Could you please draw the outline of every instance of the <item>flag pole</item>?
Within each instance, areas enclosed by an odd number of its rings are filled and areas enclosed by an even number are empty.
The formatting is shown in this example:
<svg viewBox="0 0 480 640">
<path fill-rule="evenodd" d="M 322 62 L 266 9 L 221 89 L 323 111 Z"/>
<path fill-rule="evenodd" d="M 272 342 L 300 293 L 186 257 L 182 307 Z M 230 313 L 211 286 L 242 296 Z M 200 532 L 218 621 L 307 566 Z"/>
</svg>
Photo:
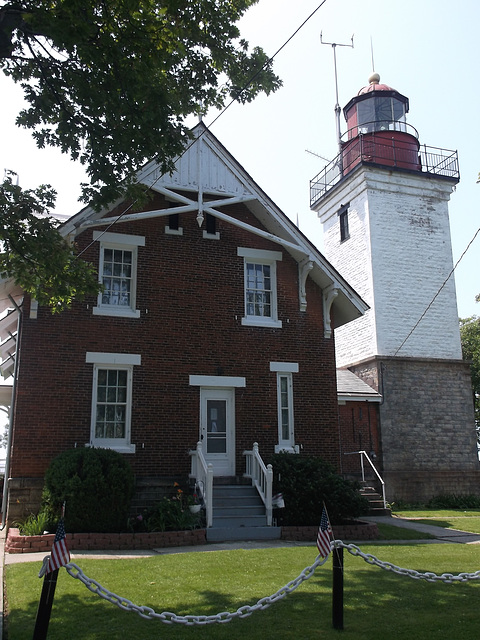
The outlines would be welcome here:
<svg viewBox="0 0 480 640">
<path fill-rule="evenodd" d="M 344 596 L 343 577 L 344 567 L 343 558 L 344 560 L 343 547 L 334 546 L 334 550 L 332 558 L 332 624 L 334 629 L 340 630 L 344 630 Z M 327 516 L 329 524 L 330 522 L 329 534 L 334 541 L 333 531 L 327 508 L 323 500 L 323 507 Z"/>
<path fill-rule="evenodd" d="M 70 561 L 70 554 L 65 540 L 66 534 L 63 520 L 65 512 L 65 501 L 62 506 L 61 518 L 60 519 L 52 548 L 51 555 L 45 557 L 39 576 L 44 578 L 35 624 L 33 636 L 33 640 L 46 640 L 56 587 L 59 570 L 60 566 L 64 566 Z"/>
<path fill-rule="evenodd" d="M 33 640 L 46 640 L 51 613 L 55 592 L 59 570 L 60 569 L 56 569 L 52 572 L 48 573 L 44 576 L 44 580 L 36 618 L 35 626 L 33 636 Z"/>
</svg>

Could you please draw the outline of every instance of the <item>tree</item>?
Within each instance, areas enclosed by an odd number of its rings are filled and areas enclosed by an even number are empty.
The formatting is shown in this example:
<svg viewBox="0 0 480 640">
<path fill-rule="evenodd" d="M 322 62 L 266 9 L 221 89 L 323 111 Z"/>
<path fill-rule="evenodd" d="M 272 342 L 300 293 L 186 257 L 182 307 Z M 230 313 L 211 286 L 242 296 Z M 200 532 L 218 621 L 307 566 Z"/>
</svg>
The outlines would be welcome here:
<svg viewBox="0 0 480 640">
<path fill-rule="evenodd" d="M 4 278 L 13 277 L 23 290 L 32 295 L 41 304 L 49 305 L 54 312 L 69 306 L 74 298 L 79 295 L 97 294 L 99 290 L 98 278 L 92 266 L 76 257 L 73 249 L 56 229 L 58 222 L 49 215 L 55 200 L 55 193 L 49 186 L 42 186 L 34 190 L 23 190 L 14 184 L 9 174 L 0 186 L 0 242 L 2 249 L 0 253 L 0 276 Z"/>
<path fill-rule="evenodd" d="M 90 183 L 82 185 L 82 200 L 100 206 L 113 201 L 135 186 L 134 174 L 144 161 L 155 159 L 163 171 L 172 170 L 174 158 L 181 153 L 190 137 L 190 131 L 185 122 L 188 115 L 202 113 L 210 107 L 221 108 L 230 97 L 243 103 L 250 101 L 261 91 L 269 93 L 281 86 L 264 51 L 256 46 L 250 53 L 248 43 L 242 39 L 236 23 L 255 0 L 35 0 L 13 0 L 0 6 L 0 63 L 5 73 L 22 86 L 28 106 L 18 115 L 17 124 L 32 130 L 38 147 L 56 146 L 85 166 Z"/>
<path fill-rule="evenodd" d="M 38 147 L 55 146 L 83 164 L 90 182 L 82 185 L 82 199 L 98 209 L 121 197 L 138 200 L 145 196 L 141 187 L 135 183 L 135 173 L 146 160 L 156 160 L 164 173 L 173 170 L 174 160 L 185 148 L 191 136 L 186 120 L 189 115 L 202 113 L 211 107 L 222 108 L 228 98 L 249 103 L 261 90 L 267 94 L 281 86 L 264 51 L 256 46 L 250 53 L 248 43 L 242 39 L 236 23 L 255 0 L 22 0 L 0 1 L 0 68 L 23 88 L 27 106 L 17 117 L 17 124 L 31 130 Z M 99 289 L 94 271 L 75 258 L 46 213 L 53 206 L 54 192 L 46 186 L 24 193 L 7 178 L 1 187 L 0 271 L 2 277 L 12 277 L 28 292 L 57 311 L 74 300 Z"/>
<path fill-rule="evenodd" d="M 471 362 L 472 387 L 474 396 L 475 419 L 476 423 L 478 440 L 480 444 L 480 317 L 474 316 L 464 319 L 460 319 L 460 330 L 463 358 Z"/>
</svg>

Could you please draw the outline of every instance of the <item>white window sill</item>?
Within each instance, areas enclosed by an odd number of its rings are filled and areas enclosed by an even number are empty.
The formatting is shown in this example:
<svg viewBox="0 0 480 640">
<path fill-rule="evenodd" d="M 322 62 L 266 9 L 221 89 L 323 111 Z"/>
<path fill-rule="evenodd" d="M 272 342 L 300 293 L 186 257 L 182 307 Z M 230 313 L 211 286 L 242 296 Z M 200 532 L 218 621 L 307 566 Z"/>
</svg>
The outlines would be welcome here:
<svg viewBox="0 0 480 640">
<path fill-rule="evenodd" d="M 244 326 L 251 326 L 273 328 L 282 328 L 282 321 L 278 320 L 259 318 L 251 316 L 247 316 L 242 318 L 241 323 Z"/>
<path fill-rule="evenodd" d="M 299 454 L 299 445 L 282 445 L 278 444 L 276 445 L 275 446 L 275 453 L 282 453 Z"/>
<path fill-rule="evenodd" d="M 124 308 L 112 306 L 112 307 L 97 307 L 93 307 L 93 315 L 102 316 L 118 317 L 135 318 L 140 318 L 140 310 L 133 310 L 130 308 Z"/>
<path fill-rule="evenodd" d="M 120 453 L 127 454 L 135 453 L 136 449 L 136 444 L 107 444 L 103 442 L 99 441 L 93 441 L 95 442 L 85 444 L 86 447 L 90 447 L 107 449 L 111 449 L 116 451 Z"/>
</svg>

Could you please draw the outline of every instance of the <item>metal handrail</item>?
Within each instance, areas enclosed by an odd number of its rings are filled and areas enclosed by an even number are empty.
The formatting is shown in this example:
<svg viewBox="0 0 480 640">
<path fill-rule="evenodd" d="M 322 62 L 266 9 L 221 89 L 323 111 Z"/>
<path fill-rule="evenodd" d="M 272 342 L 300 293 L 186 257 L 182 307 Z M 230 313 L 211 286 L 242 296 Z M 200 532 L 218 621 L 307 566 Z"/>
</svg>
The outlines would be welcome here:
<svg viewBox="0 0 480 640">
<path fill-rule="evenodd" d="M 344 453 L 344 455 L 349 455 L 360 454 L 361 466 L 362 478 L 362 482 L 365 482 L 365 474 L 363 457 L 365 457 L 376 475 L 381 484 L 382 488 L 382 493 L 384 509 L 387 508 L 385 488 L 385 483 L 383 479 L 380 475 L 372 461 L 366 452 L 362 450 L 360 451 L 356 451 L 352 452 Z"/>
<path fill-rule="evenodd" d="M 260 456 L 258 443 L 254 443 L 251 451 L 243 451 L 246 458 L 246 471 L 243 477 L 251 478 L 252 486 L 255 486 L 266 508 L 267 526 L 272 526 L 272 496 L 273 474 L 272 464 L 266 465 Z"/>
<path fill-rule="evenodd" d="M 213 517 L 213 464 L 207 463 L 204 455 L 201 441 L 199 441 L 195 450 L 190 450 L 189 454 L 191 457 L 191 470 L 190 477 L 195 479 L 195 485 L 199 489 L 206 512 L 206 524 L 207 528 L 212 527 Z"/>
</svg>

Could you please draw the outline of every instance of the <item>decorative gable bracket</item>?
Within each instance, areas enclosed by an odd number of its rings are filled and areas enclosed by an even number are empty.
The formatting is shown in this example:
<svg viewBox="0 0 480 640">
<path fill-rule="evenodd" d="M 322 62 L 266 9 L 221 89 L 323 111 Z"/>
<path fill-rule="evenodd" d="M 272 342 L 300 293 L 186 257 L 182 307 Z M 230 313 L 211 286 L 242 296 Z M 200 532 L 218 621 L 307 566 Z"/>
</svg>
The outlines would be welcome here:
<svg viewBox="0 0 480 640">
<path fill-rule="evenodd" d="M 306 291 L 306 282 L 308 275 L 313 268 L 314 264 L 312 259 L 309 257 L 299 262 L 298 266 L 299 270 L 299 293 L 300 311 L 305 312 L 307 308 Z"/>
<path fill-rule="evenodd" d="M 337 286 L 334 284 L 330 285 L 323 290 L 323 305 L 324 327 L 324 337 L 327 339 L 331 338 L 332 334 L 331 321 L 331 309 L 333 302 L 338 295 L 339 291 Z"/>
</svg>

